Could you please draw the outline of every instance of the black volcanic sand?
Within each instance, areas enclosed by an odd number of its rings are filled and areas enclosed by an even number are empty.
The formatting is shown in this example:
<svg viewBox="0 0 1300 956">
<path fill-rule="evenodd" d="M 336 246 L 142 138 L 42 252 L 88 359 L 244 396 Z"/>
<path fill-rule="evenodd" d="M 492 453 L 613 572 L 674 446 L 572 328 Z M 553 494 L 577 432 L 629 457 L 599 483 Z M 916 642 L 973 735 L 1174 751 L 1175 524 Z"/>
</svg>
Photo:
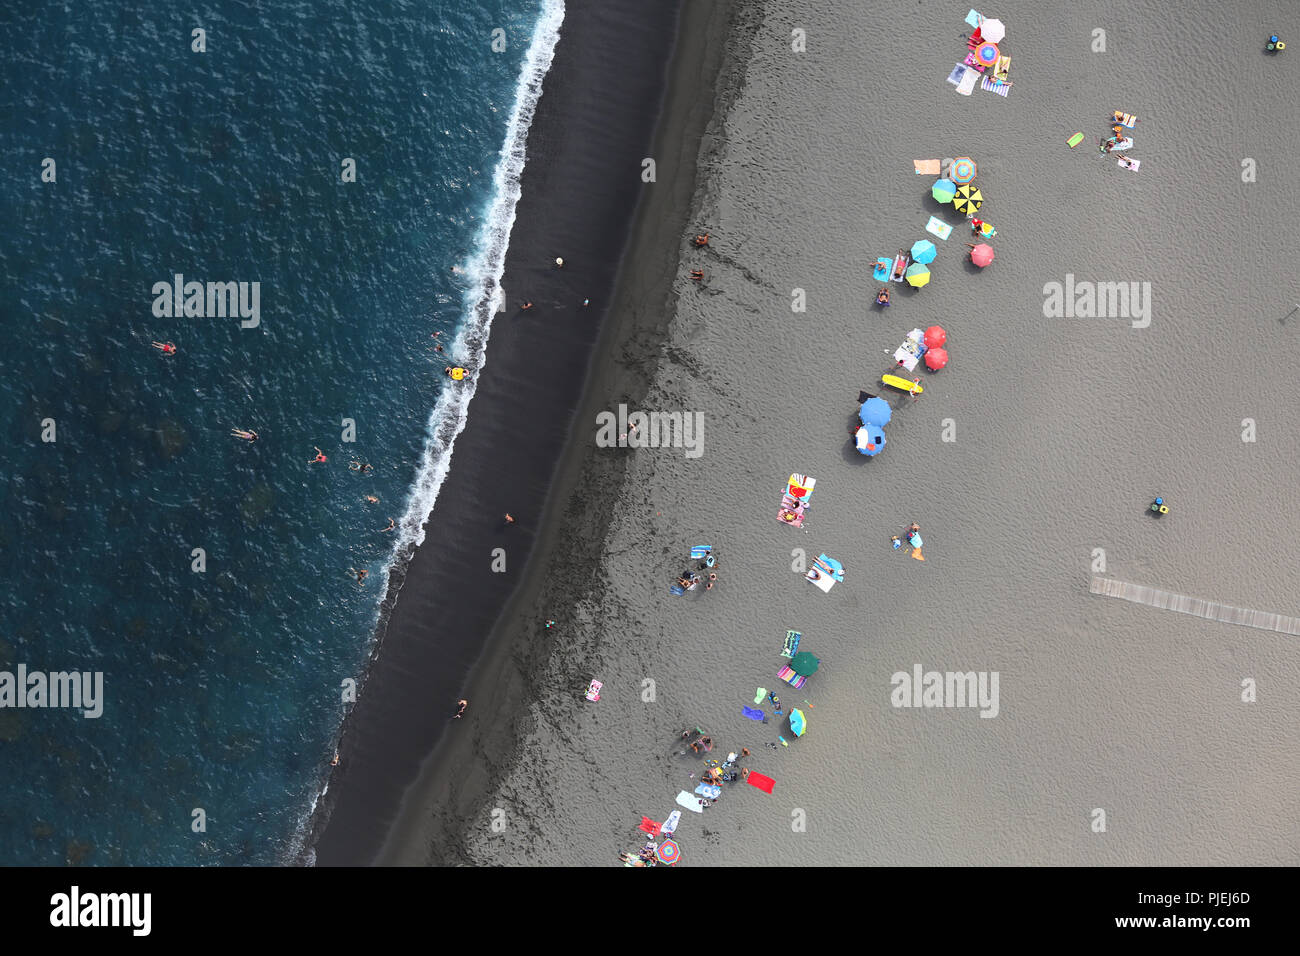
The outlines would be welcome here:
<svg viewBox="0 0 1300 956">
<path fill-rule="evenodd" d="M 596 554 L 587 554 L 583 541 L 601 541 L 608 508 L 600 508 L 599 488 L 617 489 L 625 450 L 599 453 L 599 485 L 578 472 L 591 450 L 596 408 L 609 408 L 610 382 L 623 378 L 633 400 L 655 367 L 693 183 L 696 149 L 712 108 L 711 87 L 728 5 L 691 4 L 681 15 L 682 38 L 665 99 L 666 73 L 678 27 L 678 2 L 571 0 L 529 135 L 522 190 L 505 266 L 506 312 L 493 321 L 484 370 L 421 547 L 390 587 L 388 614 L 358 702 L 344 725 L 338 766 L 318 806 L 311 837 L 318 865 L 359 865 L 382 861 L 456 863 L 468 819 L 479 811 L 488 784 L 510 764 L 517 736 L 515 722 L 526 712 L 533 664 L 546 659 L 554 635 L 535 614 L 522 619 L 514 609 L 533 605 L 539 583 L 533 570 L 563 561 L 572 580 L 586 580 L 594 572 Z M 648 199 L 636 220 L 637 249 L 659 249 L 657 261 L 637 261 L 612 308 L 606 309 L 643 189 Z M 627 365 L 599 364 L 582 413 L 571 437 L 595 347 Z M 642 159 L 658 159 L 658 183 L 642 184 Z M 494 548 L 506 549 L 507 572 L 492 571 Z M 471 701 L 465 720 L 451 719 L 461 696 Z M 661 103 L 666 107 L 658 138 L 653 134 Z M 573 494 L 580 476 L 586 493 Z"/>
</svg>

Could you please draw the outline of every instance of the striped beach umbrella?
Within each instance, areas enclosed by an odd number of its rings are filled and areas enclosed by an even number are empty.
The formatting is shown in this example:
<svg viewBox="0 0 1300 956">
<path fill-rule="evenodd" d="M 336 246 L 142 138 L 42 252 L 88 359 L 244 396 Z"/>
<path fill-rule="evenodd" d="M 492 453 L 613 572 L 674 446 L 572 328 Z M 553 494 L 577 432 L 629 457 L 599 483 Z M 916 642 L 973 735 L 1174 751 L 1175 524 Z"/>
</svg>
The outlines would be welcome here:
<svg viewBox="0 0 1300 956">
<path fill-rule="evenodd" d="M 956 184 L 948 179 L 939 179 L 932 186 L 932 197 L 937 201 L 941 203 L 946 203 L 951 201 L 955 194 L 956 190 Z"/>
<path fill-rule="evenodd" d="M 970 157 L 959 157 L 954 159 L 950 167 L 948 177 L 952 182 L 960 185 L 970 183 L 975 177 L 977 169 L 976 165 Z"/>
<path fill-rule="evenodd" d="M 955 208 L 960 212 L 973 212 L 981 209 L 983 198 L 980 189 L 967 184 L 959 187 L 953 202 Z"/>
<path fill-rule="evenodd" d="M 975 57 L 977 62 L 980 66 L 989 67 L 993 66 L 997 61 L 1000 55 L 1000 52 L 996 43 L 990 42 L 982 42 L 975 49 Z"/>
<path fill-rule="evenodd" d="M 915 263 L 908 267 L 905 273 L 905 277 L 908 284 L 916 288 L 924 287 L 930 281 L 931 275 L 930 271 L 926 265 Z"/>
<path fill-rule="evenodd" d="M 680 860 L 680 850 L 678 845 L 672 840 L 664 840 L 657 848 L 655 852 L 658 859 L 663 863 L 670 865 L 674 865 Z"/>
</svg>

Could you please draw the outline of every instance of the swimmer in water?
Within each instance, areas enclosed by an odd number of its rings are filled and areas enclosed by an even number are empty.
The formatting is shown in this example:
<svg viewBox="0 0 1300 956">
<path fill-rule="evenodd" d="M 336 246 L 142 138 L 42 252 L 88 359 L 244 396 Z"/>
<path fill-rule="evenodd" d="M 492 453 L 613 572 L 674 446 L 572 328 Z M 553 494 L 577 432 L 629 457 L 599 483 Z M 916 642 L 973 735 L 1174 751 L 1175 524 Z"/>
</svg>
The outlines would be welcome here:
<svg viewBox="0 0 1300 956">
<path fill-rule="evenodd" d="M 258 437 L 256 432 L 237 428 L 232 428 L 231 433 L 234 436 L 250 442 L 255 442 Z"/>
<path fill-rule="evenodd" d="M 314 446 L 317 453 L 316 457 L 307 463 L 323 463 L 327 461 L 327 456 L 323 453 L 319 447 Z"/>
<path fill-rule="evenodd" d="M 350 568 L 349 572 L 355 574 L 358 585 L 364 586 L 365 579 L 369 572 L 365 569 L 356 569 Z"/>
<path fill-rule="evenodd" d="M 453 367 L 449 366 L 444 368 L 444 374 L 456 381 L 461 381 L 465 378 L 466 370 L 461 367 Z"/>
<path fill-rule="evenodd" d="M 174 344 L 169 342 L 165 343 L 154 341 L 151 343 L 153 347 L 168 355 L 173 355 L 177 353 L 177 348 Z"/>
<path fill-rule="evenodd" d="M 371 495 L 365 495 L 365 500 L 371 503 L 379 503 L 379 498 L 375 496 Z"/>
<path fill-rule="evenodd" d="M 461 699 L 457 701 L 458 706 L 458 710 L 454 717 L 458 718 L 462 717 L 468 705 L 468 701 L 465 699 Z"/>
<path fill-rule="evenodd" d="M 388 520 L 388 527 L 379 530 L 382 533 L 388 532 L 394 530 L 395 526 L 394 520 L 390 517 Z"/>
<path fill-rule="evenodd" d="M 353 460 L 349 465 L 349 470 L 358 471 L 363 474 L 367 474 L 374 469 L 369 464 Z"/>
</svg>

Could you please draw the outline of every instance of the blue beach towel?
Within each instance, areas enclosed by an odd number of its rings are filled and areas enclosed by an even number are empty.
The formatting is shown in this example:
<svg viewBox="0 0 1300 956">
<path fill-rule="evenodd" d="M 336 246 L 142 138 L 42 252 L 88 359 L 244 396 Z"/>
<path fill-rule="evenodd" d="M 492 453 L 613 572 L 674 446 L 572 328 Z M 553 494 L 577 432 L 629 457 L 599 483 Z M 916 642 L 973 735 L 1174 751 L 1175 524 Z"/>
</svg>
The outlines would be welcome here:
<svg viewBox="0 0 1300 956">
<path fill-rule="evenodd" d="M 670 592 L 677 596 L 682 596 L 685 592 L 681 586 L 673 584 L 675 585 L 670 586 Z"/>
<path fill-rule="evenodd" d="M 743 711 L 744 715 L 751 720 L 762 721 L 765 715 L 763 711 L 746 706 L 744 706 Z"/>
</svg>

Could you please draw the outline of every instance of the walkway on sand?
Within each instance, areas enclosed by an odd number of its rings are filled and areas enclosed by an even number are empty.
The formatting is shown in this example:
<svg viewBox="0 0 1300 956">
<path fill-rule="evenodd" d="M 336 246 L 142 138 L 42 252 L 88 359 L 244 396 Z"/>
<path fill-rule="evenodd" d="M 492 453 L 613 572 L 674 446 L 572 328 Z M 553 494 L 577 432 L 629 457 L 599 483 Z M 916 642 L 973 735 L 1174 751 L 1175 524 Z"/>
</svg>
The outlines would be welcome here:
<svg viewBox="0 0 1300 956">
<path fill-rule="evenodd" d="M 1300 635 L 1300 618 L 1228 605 L 1104 577 L 1092 576 L 1090 588 L 1091 593 L 1117 598 L 1154 607 L 1192 615 L 1221 622 Z"/>
</svg>

